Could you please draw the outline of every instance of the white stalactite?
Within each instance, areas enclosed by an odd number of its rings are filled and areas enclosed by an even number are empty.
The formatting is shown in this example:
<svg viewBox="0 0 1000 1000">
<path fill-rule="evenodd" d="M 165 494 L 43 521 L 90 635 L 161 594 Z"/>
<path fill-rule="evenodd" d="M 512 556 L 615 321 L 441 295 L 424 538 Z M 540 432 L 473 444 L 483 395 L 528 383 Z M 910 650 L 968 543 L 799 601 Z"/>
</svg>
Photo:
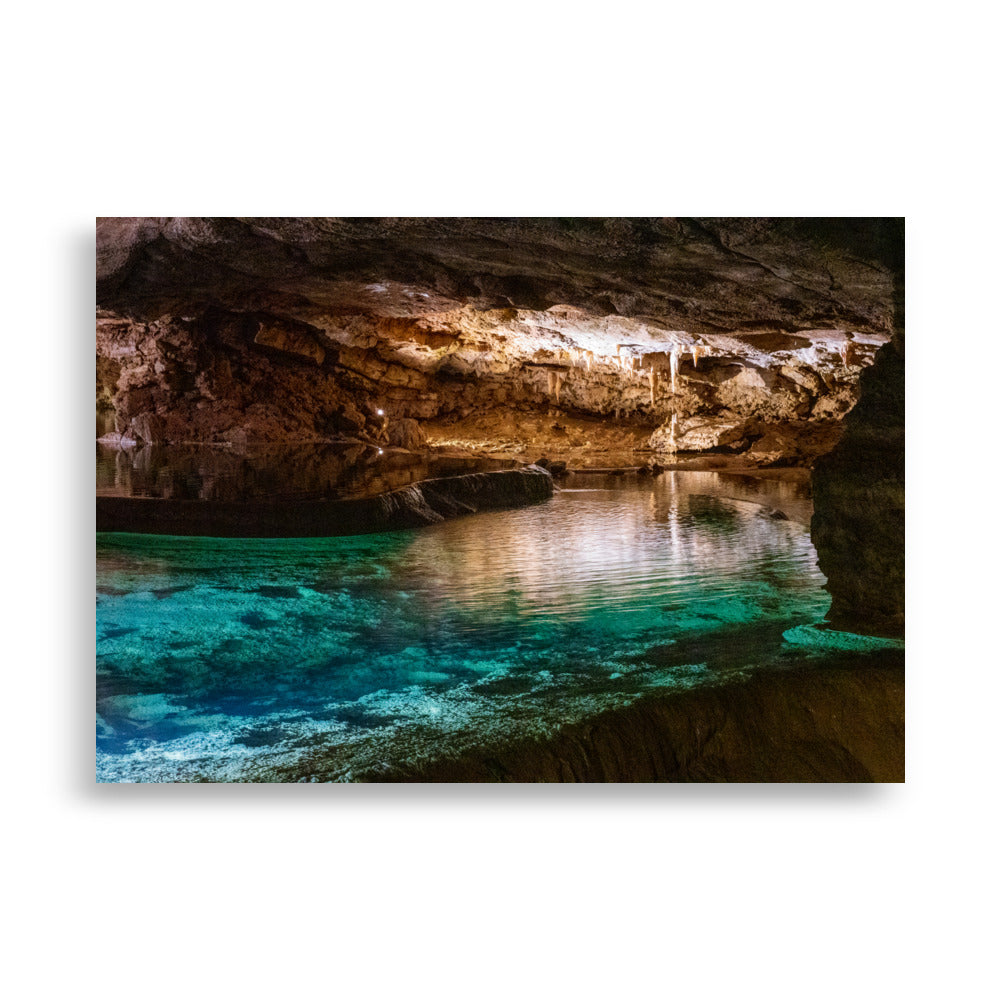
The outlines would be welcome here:
<svg viewBox="0 0 1000 1000">
<path fill-rule="evenodd" d="M 700 349 L 699 345 L 694 345 L 692 349 L 693 363 L 694 367 L 697 368 L 698 364 Z"/>
<path fill-rule="evenodd" d="M 671 394 L 676 393 L 676 378 L 679 366 L 679 348 L 671 348 L 670 355 Z"/>
</svg>

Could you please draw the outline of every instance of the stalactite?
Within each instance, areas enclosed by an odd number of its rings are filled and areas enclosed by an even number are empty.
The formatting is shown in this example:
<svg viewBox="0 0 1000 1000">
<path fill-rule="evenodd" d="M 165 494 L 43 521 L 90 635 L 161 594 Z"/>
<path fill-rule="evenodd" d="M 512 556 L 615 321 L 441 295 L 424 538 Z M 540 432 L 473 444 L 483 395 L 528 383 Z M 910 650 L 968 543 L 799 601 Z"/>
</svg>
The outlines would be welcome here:
<svg viewBox="0 0 1000 1000">
<path fill-rule="evenodd" d="M 654 367 L 650 369 L 650 403 L 651 407 L 655 407 L 655 399 L 658 380 L 658 376 L 657 369 Z"/>
<path fill-rule="evenodd" d="M 675 347 L 670 350 L 670 363 L 671 393 L 676 393 L 676 378 L 679 366 L 679 348 Z"/>
<path fill-rule="evenodd" d="M 587 370 L 590 371 L 594 360 L 595 356 L 593 351 L 587 350 L 585 353 L 586 364 L 587 366 Z"/>
<path fill-rule="evenodd" d="M 700 351 L 699 345 L 694 345 L 692 349 L 693 363 L 694 367 L 697 368 Z"/>
<path fill-rule="evenodd" d="M 562 373 L 555 373 L 554 388 L 554 392 L 556 404 L 558 405 L 560 401 L 560 392 L 564 377 Z"/>
</svg>

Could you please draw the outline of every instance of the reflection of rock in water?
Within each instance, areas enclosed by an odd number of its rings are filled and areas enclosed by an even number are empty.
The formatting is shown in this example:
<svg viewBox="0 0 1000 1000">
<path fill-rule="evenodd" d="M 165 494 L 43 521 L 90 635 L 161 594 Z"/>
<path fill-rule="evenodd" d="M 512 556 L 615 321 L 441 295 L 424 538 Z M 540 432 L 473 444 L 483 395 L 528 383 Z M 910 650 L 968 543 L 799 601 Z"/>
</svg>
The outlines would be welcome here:
<svg viewBox="0 0 1000 1000">
<path fill-rule="evenodd" d="M 367 446 L 316 445 L 267 446 L 236 450 L 198 446 L 146 446 L 120 450 L 97 446 L 97 492 L 102 495 L 141 496 L 180 500 L 231 501 L 255 498 L 330 498 L 378 494 L 433 477 L 511 467 L 515 463 L 485 460 L 441 460 L 417 455 L 386 452 Z"/>
</svg>

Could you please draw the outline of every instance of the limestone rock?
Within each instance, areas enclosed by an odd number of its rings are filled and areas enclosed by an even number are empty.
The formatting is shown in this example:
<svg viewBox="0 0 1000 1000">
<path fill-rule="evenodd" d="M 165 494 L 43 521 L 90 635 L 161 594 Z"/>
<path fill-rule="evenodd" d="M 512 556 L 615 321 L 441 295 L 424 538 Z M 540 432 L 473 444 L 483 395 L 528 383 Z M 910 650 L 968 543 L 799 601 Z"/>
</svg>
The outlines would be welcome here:
<svg viewBox="0 0 1000 1000">
<path fill-rule="evenodd" d="M 416 420 L 409 418 L 404 418 L 390 423 L 388 431 L 388 443 L 393 446 L 402 448 L 411 451 L 416 451 L 426 446 L 427 439 L 420 425 Z"/>
<path fill-rule="evenodd" d="M 821 571 L 828 577 L 827 588 L 834 599 L 827 619 L 838 628 L 866 631 L 877 628 L 892 634 L 902 633 L 904 609 L 905 457 L 904 441 L 905 389 L 903 356 L 894 343 L 880 349 L 873 365 L 862 374 L 860 400 L 844 421 L 844 433 L 837 447 L 816 462 L 813 474 L 814 510 L 811 529 Z"/>
<path fill-rule="evenodd" d="M 312 337 L 300 330 L 286 324 L 271 322 L 267 323 L 261 322 L 254 337 L 254 343 L 263 346 L 287 353 L 301 356 L 315 361 L 318 366 L 325 360 L 325 351 Z"/>
<path fill-rule="evenodd" d="M 130 423 L 131 437 L 141 443 L 150 444 L 159 444 L 163 442 L 164 438 L 163 422 L 154 414 L 144 413 L 133 418 Z"/>
<path fill-rule="evenodd" d="M 829 324 L 856 331 L 887 333 L 890 327 L 891 259 L 901 241 L 898 220 L 877 219 L 645 218 L 624 219 L 388 218 L 174 218 L 99 218 L 97 268 L 99 302 L 110 308 L 148 316 L 183 315 L 192 302 L 213 301 L 232 311 L 269 307 L 297 292 L 326 312 L 417 318 L 472 303 L 478 310 L 535 309 L 566 305 L 598 315 L 657 317 L 667 329 L 703 333 L 747 330 L 748 319 L 768 324 L 753 331 L 792 333 Z"/>
<path fill-rule="evenodd" d="M 784 457 L 785 458 L 798 457 L 798 449 L 797 440 L 794 434 L 776 429 L 771 429 L 751 445 L 748 451 L 748 455 L 756 459 L 771 461 Z"/>
<path fill-rule="evenodd" d="M 745 439 L 745 422 L 741 420 L 733 420 L 710 417 L 693 417 L 677 421 L 673 445 L 670 440 L 671 422 L 667 421 L 653 433 L 649 440 L 649 447 L 659 452 L 679 451 L 690 452 L 705 451 L 718 448 L 728 448 L 736 451 Z"/>
<path fill-rule="evenodd" d="M 876 662 L 824 668 L 808 661 L 723 681 L 712 687 L 642 698 L 625 707 L 608 710 L 566 727 L 547 739 L 530 738 L 512 746 L 471 748 L 460 757 L 419 762 L 367 777 L 377 781 L 515 782 L 706 782 L 826 781 L 831 782 L 900 782 L 905 780 L 905 689 L 902 653 L 888 653 Z"/>
<path fill-rule="evenodd" d="M 684 418 L 676 445 L 681 451 L 742 447 L 738 426 L 779 426 L 788 429 L 756 449 L 769 461 L 784 441 L 782 459 L 809 460 L 802 438 L 844 416 L 857 400 L 858 375 L 892 330 L 892 290 L 902 245 L 899 219 L 397 219 L 130 218 L 98 220 L 98 435 L 126 431 L 135 418 L 156 417 L 162 441 L 223 441 L 239 430 L 248 443 L 376 436 L 380 426 L 369 407 L 385 408 L 397 422 L 415 419 L 434 442 L 460 438 L 469 447 L 512 445 L 533 455 L 546 448 L 632 448 L 676 412 Z M 594 432 L 580 435 L 530 430 L 542 415 L 569 427 L 592 421 Z M 668 432 L 657 432 L 654 447 L 666 447 Z M 681 360 L 674 380 L 670 378 L 671 359 Z"/>
<path fill-rule="evenodd" d="M 97 530 L 224 537 L 320 537 L 361 534 L 419 526 L 478 511 L 510 509 L 544 501 L 553 495 L 552 475 L 536 466 L 523 468 L 432 479 L 368 498 L 352 500 L 306 500 L 293 502 L 221 499 L 214 503 L 191 503 L 189 499 L 153 499 L 112 496 L 97 496 Z"/>
</svg>

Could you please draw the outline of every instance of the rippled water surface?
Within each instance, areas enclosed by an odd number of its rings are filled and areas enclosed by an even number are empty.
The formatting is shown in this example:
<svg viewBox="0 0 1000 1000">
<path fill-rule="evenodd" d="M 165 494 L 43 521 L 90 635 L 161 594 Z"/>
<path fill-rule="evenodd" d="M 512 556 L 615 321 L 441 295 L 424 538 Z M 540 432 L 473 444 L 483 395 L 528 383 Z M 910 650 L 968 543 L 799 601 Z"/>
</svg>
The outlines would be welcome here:
<svg viewBox="0 0 1000 1000">
<path fill-rule="evenodd" d="M 98 534 L 97 642 L 98 776 L 103 781 L 252 780 L 364 779 L 403 765 L 527 735 L 542 735 L 603 708 L 627 704 L 648 692 L 703 683 L 721 674 L 776 662 L 785 653 L 784 630 L 821 620 L 829 605 L 805 525 L 773 517 L 764 509 L 788 484 L 740 481 L 711 472 L 673 472 L 651 479 L 574 475 L 551 501 L 530 508 L 471 516 L 416 530 L 334 539 L 224 539 Z"/>
</svg>

